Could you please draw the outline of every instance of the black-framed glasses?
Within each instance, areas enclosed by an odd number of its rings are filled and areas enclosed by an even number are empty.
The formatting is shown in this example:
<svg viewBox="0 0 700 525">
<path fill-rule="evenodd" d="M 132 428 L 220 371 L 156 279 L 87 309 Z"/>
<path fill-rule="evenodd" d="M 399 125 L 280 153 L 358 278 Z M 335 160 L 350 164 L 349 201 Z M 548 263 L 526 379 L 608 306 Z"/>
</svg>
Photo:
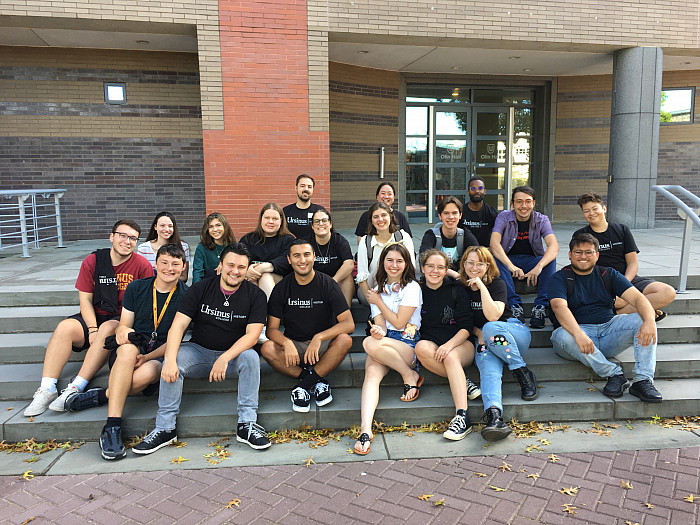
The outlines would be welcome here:
<svg viewBox="0 0 700 525">
<path fill-rule="evenodd" d="M 125 241 L 123 240 L 128 240 L 134 244 L 138 242 L 139 238 L 134 236 L 130 236 L 126 234 L 121 232 L 113 231 L 112 233 L 119 236 L 120 240 Z"/>
</svg>

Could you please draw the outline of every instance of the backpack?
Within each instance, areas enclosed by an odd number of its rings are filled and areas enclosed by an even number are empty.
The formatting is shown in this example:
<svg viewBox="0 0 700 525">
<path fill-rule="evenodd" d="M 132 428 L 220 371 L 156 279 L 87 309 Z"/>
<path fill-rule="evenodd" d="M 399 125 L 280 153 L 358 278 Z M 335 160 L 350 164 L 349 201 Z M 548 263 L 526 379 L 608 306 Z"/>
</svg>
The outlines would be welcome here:
<svg viewBox="0 0 700 525">
<path fill-rule="evenodd" d="M 464 230 L 458 226 L 457 233 L 456 246 L 458 257 L 461 257 L 464 251 Z M 435 250 L 441 250 L 442 246 L 442 241 L 441 230 L 442 222 L 439 222 L 431 229 L 436 238 Z"/>
<path fill-rule="evenodd" d="M 602 280 L 606 291 L 613 298 L 613 306 L 616 295 L 612 287 L 612 281 L 610 268 L 606 267 L 600 267 L 596 265 L 593 270 Z M 567 298 L 573 295 L 574 289 L 574 279 L 573 275 L 574 273 L 569 264 L 561 270 L 564 276 L 566 288 Z M 560 325 L 557 320 L 555 324 L 556 316 L 552 313 L 554 328 L 558 328 Z"/>
</svg>

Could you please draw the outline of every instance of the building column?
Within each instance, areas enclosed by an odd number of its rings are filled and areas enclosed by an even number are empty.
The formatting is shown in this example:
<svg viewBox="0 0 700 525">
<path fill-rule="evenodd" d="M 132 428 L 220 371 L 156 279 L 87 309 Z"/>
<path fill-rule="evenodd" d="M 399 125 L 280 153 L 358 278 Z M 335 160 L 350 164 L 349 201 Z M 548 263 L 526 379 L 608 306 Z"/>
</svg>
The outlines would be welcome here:
<svg viewBox="0 0 700 525">
<path fill-rule="evenodd" d="M 609 157 L 608 214 L 611 221 L 624 223 L 632 228 L 653 228 L 655 217 L 655 194 L 651 189 L 657 178 L 660 119 L 660 105 L 663 65 L 663 51 L 658 47 L 636 47 L 617 51 L 614 55 Z"/>
</svg>

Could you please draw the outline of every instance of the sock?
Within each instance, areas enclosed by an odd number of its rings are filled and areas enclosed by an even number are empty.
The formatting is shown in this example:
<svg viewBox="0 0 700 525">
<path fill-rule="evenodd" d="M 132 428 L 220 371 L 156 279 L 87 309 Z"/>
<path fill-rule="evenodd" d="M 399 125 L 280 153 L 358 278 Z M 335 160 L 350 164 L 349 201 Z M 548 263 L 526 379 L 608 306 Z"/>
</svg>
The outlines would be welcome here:
<svg viewBox="0 0 700 525">
<path fill-rule="evenodd" d="M 322 379 L 316 372 L 313 368 L 309 368 L 309 374 L 302 378 L 299 385 L 306 390 L 310 391 L 315 384 Z"/>
<path fill-rule="evenodd" d="M 49 377 L 42 377 L 40 387 L 41 388 L 48 390 L 50 392 L 54 392 L 56 391 L 57 379 Z"/>
<path fill-rule="evenodd" d="M 456 412 L 457 415 L 460 415 L 466 417 L 467 413 L 468 412 L 464 409 L 458 409 Z"/>
<path fill-rule="evenodd" d="M 71 382 L 69 386 L 72 385 L 77 387 L 80 392 L 83 392 L 89 381 L 79 376 L 75 376 L 77 377 Z"/>
<path fill-rule="evenodd" d="M 121 417 L 108 417 L 105 426 L 105 428 L 121 427 L 122 419 Z"/>
<path fill-rule="evenodd" d="M 106 394 L 106 390 L 102 388 L 98 390 L 98 403 L 100 406 L 105 404 L 108 402 L 108 398 Z"/>
<path fill-rule="evenodd" d="M 299 381 L 302 381 L 310 372 L 308 365 L 302 363 L 301 367 L 301 371 L 298 377 Z"/>
</svg>

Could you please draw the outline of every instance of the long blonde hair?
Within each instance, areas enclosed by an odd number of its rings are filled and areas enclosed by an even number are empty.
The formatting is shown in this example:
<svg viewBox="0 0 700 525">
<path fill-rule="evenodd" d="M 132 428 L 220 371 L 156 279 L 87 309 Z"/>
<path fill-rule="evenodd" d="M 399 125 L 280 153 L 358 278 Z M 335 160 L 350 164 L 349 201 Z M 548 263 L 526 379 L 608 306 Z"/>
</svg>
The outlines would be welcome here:
<svg viewBox="0 0 700 525">
<path fill-rule="evenodd" d="M 487 270 L 482 279 L 483 283 L 488 286 L 495 278 L 500 276 L 500 273 L 494 258 L 488 248 L 481 246 L 470 246 L 465 251 L 460 261 L 460 266 L 459 270 L 460 278 L 460 282 L 466 286 L 470 277 L 467 276 L 464 266 L 470 253 L 476 253 L 480 262 L 483 262 L 488 264 Z"/>
</svg>

